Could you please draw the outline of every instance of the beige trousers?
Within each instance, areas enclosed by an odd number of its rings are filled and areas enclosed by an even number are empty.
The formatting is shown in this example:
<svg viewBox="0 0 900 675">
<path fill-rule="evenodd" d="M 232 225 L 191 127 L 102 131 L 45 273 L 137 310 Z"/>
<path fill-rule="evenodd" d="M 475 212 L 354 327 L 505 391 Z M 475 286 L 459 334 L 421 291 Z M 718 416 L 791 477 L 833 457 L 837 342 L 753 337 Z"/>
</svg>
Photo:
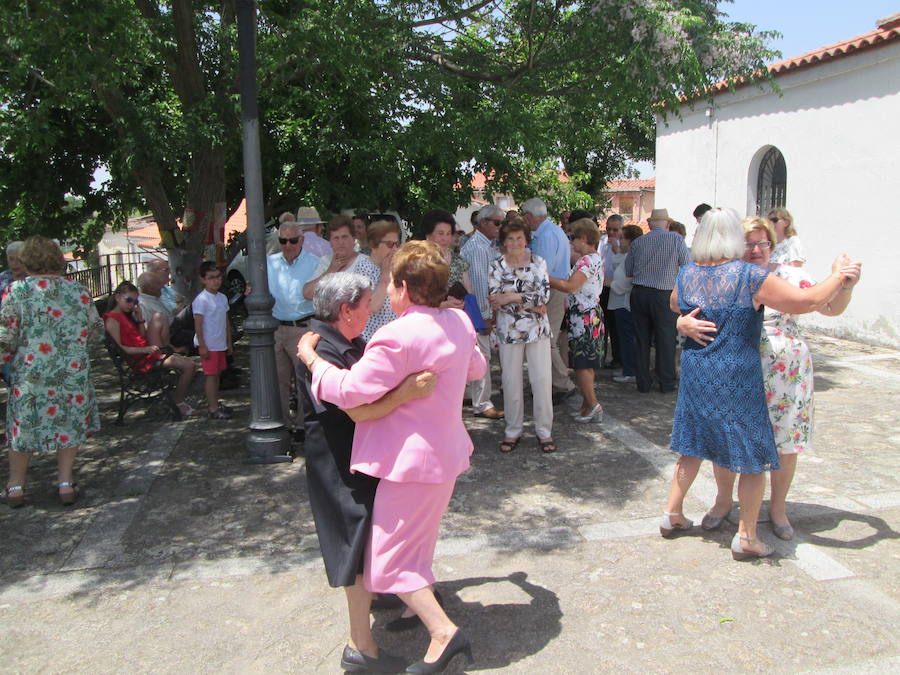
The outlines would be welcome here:
<svg viewBox="0 0 900 675">
<path fill-rule="evenodd" d="M 290 392 L 291 384 L 295 376 L 295 370 L 300 361 L 297 355 L 297 346 L 302 336 L 308 332 L 308 328 L 280 325 L 275 331 L 274 340 L 275 359 L 283 417 L 285 421 L 285 425 L 293 429 L 302 427 L 303 421 L 302 397 L 298 396 L 298 408 L 294 416 L 290 416 Z"/>
<path fill-rule="evenodd" d="M 524 397 L 523 366 L 527 358 L 529 379 L 533 398 L 533 411 L 535 434 L 542 440 L 552 438 L 553 411 L 551 381 L 551 338 L 545 338 L 535 342 L 511 344 L 500 343 L 499 351 L 502 374 L 502 382 L 506 428 L 505 433 L 507 438 L 513 439 L 522 436 L 524 421 Z"/>
<path fill-rule="evenodd" d="M 561 356 L 559 345 L 560 330 L 565 311 L 566 293 L 551 289 L 550 296 L 547 306 L 547 314 L 552 333 L 551 348 L 551 361 L 552 387 L 554 391 L 567 392 L 575 387 L 569 376 L 567 364 Z"/>
</svg>

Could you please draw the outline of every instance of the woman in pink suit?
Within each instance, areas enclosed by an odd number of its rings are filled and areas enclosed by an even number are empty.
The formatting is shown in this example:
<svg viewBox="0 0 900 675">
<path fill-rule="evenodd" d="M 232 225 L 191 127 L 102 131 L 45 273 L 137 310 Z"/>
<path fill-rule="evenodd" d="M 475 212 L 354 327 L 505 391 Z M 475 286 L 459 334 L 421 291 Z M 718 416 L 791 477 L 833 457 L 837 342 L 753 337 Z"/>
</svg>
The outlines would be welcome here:
<svg viewBox="0 0 900 675">
<path fill-rule="evenodd" d="M 430 241 L 410 241 L 394 255 L 388 292 L 397 319 L 379 329 L 368 343 L 362 358 L 349 369 L 340 369 L 317 356 L 314 349 L 319 337 L 309 333 L 301 341 L 297 353 L 312 374 L 312 392 L 316 397 L 347 409 L 378 400 L 412 373 L 428 370 L 436 374 L 437 382 L 432 395 L 403 404 L 383 418 L 357 423 L 352 449 L 351 470 L 380 478 L 374 503 L 371 534 L 364 569 L 365 585 L 370 592 L 395 593 L 421 618 L 432 639 L 423 660 L 409 666 L 407 673 L 440 673 L 456 653 L 465 653 L 471 662 L 470 641 L 446 615 L 434 597 L 432 563 L 441 519 L 448 505 L 458 475 L 468 468 L 473 446 L 462 421 L 461 410 L 466 381 L 482 378 L 487 365 L 477 346 L 474 328 L 462 310 L 437 308 L 445 298 L 449 268 L 439 247 Z"/>
</svg>

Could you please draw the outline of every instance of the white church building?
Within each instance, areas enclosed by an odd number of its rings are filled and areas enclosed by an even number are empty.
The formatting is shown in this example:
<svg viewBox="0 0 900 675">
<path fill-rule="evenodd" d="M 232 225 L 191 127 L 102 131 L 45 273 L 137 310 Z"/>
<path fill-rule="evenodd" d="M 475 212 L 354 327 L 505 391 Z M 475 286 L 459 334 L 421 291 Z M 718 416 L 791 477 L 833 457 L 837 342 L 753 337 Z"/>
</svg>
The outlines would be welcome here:
<svg viewBox="0 0 900 675">
<path fill-rule="evenodd" d="M 685 103 L 677 114 L 657 119 L 656 148 L 656 207 L 667 208 L 671 217 L 690 226 L 694 225 L 692 210 L 700 203 L 732 207 L 745 215 L 766 214 L 773 206 L 785 206 L 791 213 L 808 258 L 807 267 L 815 278 L 826 277 L 835 256 L 844 252 L 863 262 L 863 276 L 849 308 L 841 317 L 831 318 L 815 314 L 804 317 L 804 324 L 845 336 L 900 349 L 900 90 L 900 13 L 879 21 L 876 30 L 768 66 L 778 92 L 768 82 L 717 86 L 709 99 L 698 99 Z"/>
</svg>

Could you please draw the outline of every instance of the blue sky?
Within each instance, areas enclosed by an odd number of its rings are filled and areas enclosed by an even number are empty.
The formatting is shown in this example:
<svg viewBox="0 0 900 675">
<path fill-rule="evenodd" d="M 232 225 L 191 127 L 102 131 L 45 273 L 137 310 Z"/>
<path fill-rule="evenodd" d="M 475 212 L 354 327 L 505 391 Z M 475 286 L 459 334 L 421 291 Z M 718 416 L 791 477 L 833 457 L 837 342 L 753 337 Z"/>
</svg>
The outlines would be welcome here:
<svg viewBox="0 0 900 675">
<path fill-rule="evenodd" d="M 771 45 L 782 52 L 784 59 L 873 30 L 878 19 L 900 12 L 900 0 L 737 0 L 733 2 L 721 2 L 720 7 L 732 20 L 752 23 L 763 29 L 777 30 L 785 36 Z"/>
<path fill-rule="evenodd" d="M 874 30 L 878 20 L 900 11 L 900 0 L 812 0 L 736 0 L 732 2 L 721 2 L 719 6 L 728 16 L 730 20 L 751 23 L 764 30 L 776 30 L 783 34 L 782 38 L 771 43 L 773 48 L 782 52 L 782 58 L 788 58 Z M 655 168 L 651 162 L 640 162 L 635 165 L 643 179 L 655 176 Z"/>
</svg>

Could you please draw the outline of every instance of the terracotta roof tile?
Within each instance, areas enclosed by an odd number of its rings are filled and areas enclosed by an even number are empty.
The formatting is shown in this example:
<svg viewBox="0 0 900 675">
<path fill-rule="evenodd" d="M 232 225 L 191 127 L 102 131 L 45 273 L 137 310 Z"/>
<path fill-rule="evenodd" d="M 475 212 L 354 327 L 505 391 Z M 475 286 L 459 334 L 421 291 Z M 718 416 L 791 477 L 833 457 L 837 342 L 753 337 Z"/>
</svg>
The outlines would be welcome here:
<svg viewBox="0 0 900 675">
<path fill-rule="evenodd" d="M 900 40 L 900 14 L 896 14 L 881 21 L 875 30 L 789 58 L 770 64 L 766 69 L 774 78 L 793 71 L 813 66 L 886 44 Z M 761 70 L 747 76 L 717 82 L 709 87 L 706 93 L 720 92 L 759 81 L 764 74 Z M 686 100 L 694 97 L 682 97 Z"/>
<path fill-rule="evenodd" d="M 627 191 L 643 189 L 655 189 L 655 176 L 654 178 L 644 179 L 629 179 L 609 181 L 606 186 L 608 191 Z"/>
</svg>

